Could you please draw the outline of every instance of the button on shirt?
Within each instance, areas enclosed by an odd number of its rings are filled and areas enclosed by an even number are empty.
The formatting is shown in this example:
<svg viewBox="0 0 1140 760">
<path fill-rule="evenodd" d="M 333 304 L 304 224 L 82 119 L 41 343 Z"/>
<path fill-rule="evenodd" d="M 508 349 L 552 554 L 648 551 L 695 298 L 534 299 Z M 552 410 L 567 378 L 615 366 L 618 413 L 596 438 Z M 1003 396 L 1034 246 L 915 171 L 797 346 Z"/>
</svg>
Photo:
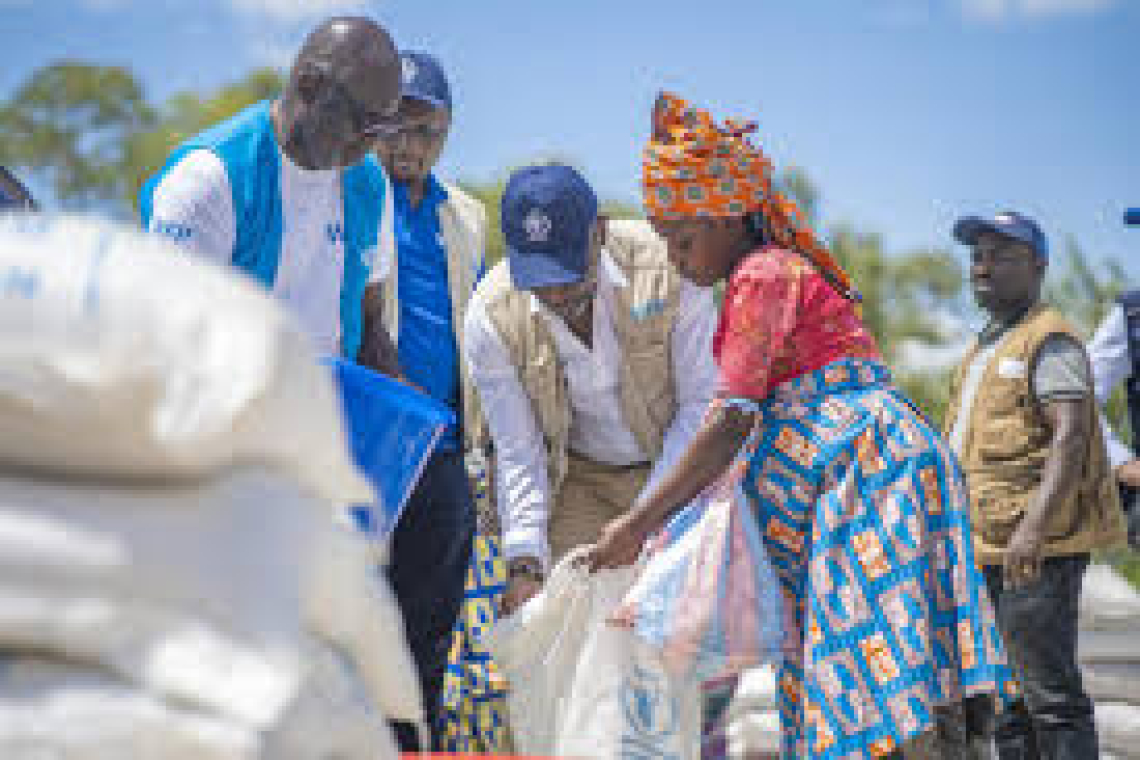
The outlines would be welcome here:
<svg viewBox="0 0 1140 760">
<path fill-rule="evenodd" d="M 466 318 L 463 354 L 469 365 L 495 445 L 497 504 L 503 529 L 503 551 L 507 557 L 532 556 L 546 562 L 549 556 L 546 533 L 551 497 L 545 446 L 528 398 L 506 348 L 480 301 L 471 302 Z M 549 327 L 567 381 L 571 418 L 568 444 L 570 451 L 602 463 L 625 466 L 650 460 L 625 420 L 620 397 L 621 347 L 613 325 L 614 289 L 628 286 L 624 274 L 603 250 L 595 299 L 592 344 L 588 348 L 564 323 L 531 295 L 531 308 L 543 316 Z M 711 290 L 682 282 L 679 310 L 671 335 L 671 355 L 678 410 L 664 437 L 662 454 L 651 470 L 649 488 L 677 461 L 700 424 L 705 410 L 716 390 L 718 375 L 711 348 L 717 317 Z"/>
<path fill-rule="evenodd" d="M 281 252 L 272 289 L 304 331 L 313 339 L 317 352 L 333 356 L 340 353 L 340 298 L 344 265 L 343 201 L 341 195 L 341 178 L 339 170 L 305 170 L 279 151 L 282 216 Z M 230 185 L 224 164 L 212 151 L 201 149 L 189 152 L 163 179 L 155 190 L 152 231 L 155 224 L 175 225 L 182 233 L 174 240 L 197 254 L 223 264 L 231 264 L 236 235 L 236 221 Z M 394 249 L 391 207 L 388 203 L 381 220 L 375 259 L 369 263 L 369 283 L 385 279 Z"/>
<path fill-rule="evenodd" d="M 1131 376 L 1133 369 L 1128 345 L 1127 322 L 1123 307 L 1116 303 L 1087 346 L 1091 363 L 1096 397 L 1101 404 L 1106 402 L 1118 384 Z M 1101 420 L 1111 465 L 1114 469 L 1132 460 L 1135 456 L 1132 450 L 1122 442 L 1101 416 Z"/>
<path fill-rule="evenodd" d="M 446 253 L 442 239 L 438 215 L 439 206 L 447 200 L 447 190 L 430 174 L 424 195 L 418 206 L 411 206 L 406 185 L 393 182 L 397 255 L 397 285 L 400 311 L 398 349 L 401 367 L 407 378 L 435 399 L 458 412 L 460 392 L 458 348 L 453 322 Z M 445 433 L 440 445 L 442 450 L 456 451 L 460 450 L 460 434 L 454 424 Z"/>
</svg>

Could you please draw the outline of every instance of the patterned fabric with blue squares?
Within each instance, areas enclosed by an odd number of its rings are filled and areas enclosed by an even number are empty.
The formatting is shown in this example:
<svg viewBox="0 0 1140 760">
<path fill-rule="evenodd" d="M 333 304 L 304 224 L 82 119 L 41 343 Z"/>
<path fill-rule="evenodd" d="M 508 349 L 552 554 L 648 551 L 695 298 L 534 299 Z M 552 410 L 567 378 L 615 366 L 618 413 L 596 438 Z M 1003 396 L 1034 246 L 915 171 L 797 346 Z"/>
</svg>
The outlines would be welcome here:
<svg viewBox="0 0 1140 760">
<path fill-rule="evenodd" d="M 853 760 L 886 756 L 933 727 L 933 707 L 992 692 L 1008 697 L 1013 688 L 991 606 L 972 554 L 967 494 L 957 464 L 942 440 L 891 383 L 887 369 L 875 361 L 848 358 L 779 385 L 762 407 L 762 422 L 745 450 L 750 462 L 743 486 L 753 505 L 790 612 L 778 688 L 785 757 Z"/>
</svg>

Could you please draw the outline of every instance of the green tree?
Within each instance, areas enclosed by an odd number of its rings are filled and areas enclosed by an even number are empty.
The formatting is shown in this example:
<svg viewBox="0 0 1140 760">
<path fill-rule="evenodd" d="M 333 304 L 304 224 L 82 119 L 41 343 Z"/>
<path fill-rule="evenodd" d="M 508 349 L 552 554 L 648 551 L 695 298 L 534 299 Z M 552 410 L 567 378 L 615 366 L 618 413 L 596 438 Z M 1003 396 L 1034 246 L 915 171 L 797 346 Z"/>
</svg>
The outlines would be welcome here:
<svg viewBox="0 0 1140 760">
<path fill-rule="evenodd" d="M 35 71 L 17 90 L 9 101 L 0 106 L 0 128 L 6 139 L 0 143 L 0 164 L 29 169 L 46 178 L 57 201 L 66 208 L 96 208 L 126 217 L 134 209 L 141 184 L 162 165 L 170 151 L 181 142 L 209 126 L 222 121 L 252 103 L 272 97 L 282 88 L 283 77 L 274 70 L 260 69 L 235 82 L 204 95 L 189 92 L 176 94 L 158 109 L 148 103 L 137 79 L 127 69 L 77 62 L 58 62 Z"/>
<path fill-rule="evenodd" d="M 153 126 L 157 115 L 145 99 L 141 85 L 125 68 L 73 62 L 59 62 L 37 70 L 16 91 L 10 100 L 0 107 L 0 130 L 6 137 L 0 144 L 0 163 L 29 169 L 46 179 L 58 201 L 66 207 L 113 206 L 128 193 L 128 145 L 135 135 Z"/>
<path fill-rule="evenodd" d="M 225 85 L 214 92 L 203 96 L 189 92 L 176 94 L 161 108 L 159 117 L 152 128 L 132 134 L 126 144 L 124 165 L 126 194 L 120 200 L 136 207 L 138 194 L 144 182 L 162 166 L 172 149 L 186 140 L 213 125 L 224 121 L 251 104 L 276 97 L 283 87 L 285 78 L 273 69 L 258 69 L 237 82 Z"/>
</svg>

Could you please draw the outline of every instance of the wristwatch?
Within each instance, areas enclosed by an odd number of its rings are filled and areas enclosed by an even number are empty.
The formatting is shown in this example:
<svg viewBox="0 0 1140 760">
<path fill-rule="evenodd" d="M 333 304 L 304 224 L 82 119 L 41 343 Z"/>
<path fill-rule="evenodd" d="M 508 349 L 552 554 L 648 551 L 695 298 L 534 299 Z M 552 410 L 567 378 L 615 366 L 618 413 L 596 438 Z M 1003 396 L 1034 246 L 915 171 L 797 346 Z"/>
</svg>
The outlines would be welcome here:
<svg viewBox="0 0 1140 760">
<path fill-rule="evenodd" d="M 507 566 L 508 578 L 523 577 L 539 583 L 544 581 L 544 575 L 541 564 L 538 560 L 532 557 L 518 557 L 508 561 Z"/>
</svg>

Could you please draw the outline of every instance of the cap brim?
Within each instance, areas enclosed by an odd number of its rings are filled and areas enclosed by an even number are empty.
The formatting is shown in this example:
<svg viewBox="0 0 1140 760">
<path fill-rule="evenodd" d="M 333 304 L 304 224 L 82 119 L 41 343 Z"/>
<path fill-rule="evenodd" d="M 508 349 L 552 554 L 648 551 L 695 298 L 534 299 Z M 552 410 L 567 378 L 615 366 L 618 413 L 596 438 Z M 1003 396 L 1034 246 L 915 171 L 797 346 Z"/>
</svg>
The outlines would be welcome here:
<svg viewBox="0 0 1140 760">
<path fill-rule="evenodd" d="M 401 92 L 401 98 L 414 100 L 428 104 L 436 108 L 442 108 L 447 110 L 451 110 L 451 104 L 437 97 L 421 92 L 409 90 L 405 90 Z"/>
<path fill-rule="evenodd" d="M 585 273 L 567 265 L 554 254 L 528 253 L 521 252 L 507 246 L 508 265 L 514 286 L 519 289 L 577 284 L 584 279 Z"/>
<path fill-rule="evenodd" d="M 960 219 L 955 223 L 952 234 L 955 240 L 965 245 L 971 246 L 975 244 L 979 236 L 984 232 L 994 232 L 1000 234 L 1006 234 L 989 220 L 972 216 Z"/>
</svg>

